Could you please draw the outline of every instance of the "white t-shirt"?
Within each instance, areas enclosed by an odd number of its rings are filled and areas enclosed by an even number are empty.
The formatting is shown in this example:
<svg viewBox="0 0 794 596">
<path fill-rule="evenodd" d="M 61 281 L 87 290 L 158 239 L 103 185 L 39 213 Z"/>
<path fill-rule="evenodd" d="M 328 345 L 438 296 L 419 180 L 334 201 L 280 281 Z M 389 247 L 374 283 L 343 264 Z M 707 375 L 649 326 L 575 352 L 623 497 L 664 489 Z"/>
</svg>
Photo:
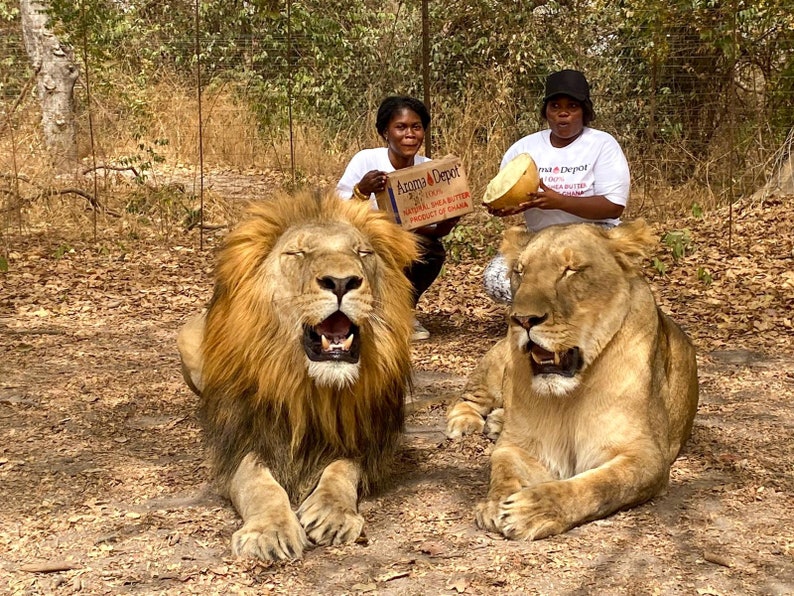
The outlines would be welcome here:
<svg viewBox="0 0 794 596">
<path fill-rule="evenodd" d="M 501 169 L 513 158 L 521 153 L 529 153 L 537 165 L 540 177 L 548 187 L 564 195 L 573 196 L 584 196 L 603 195 L 611 202 L 625 207 L 628 201 L 630 186 L 630 175 L 627 161 L 617 141 L 607 132 L 585 127 L 581 135 L 567 147 L 559 148 L 552 146 L 550 139 L 551 130 L 546 129 L 524 137 L 512 145 L 505 154 L 501 164 Z M 621 222 L 618 218 L 594 220 L 582 218 L 562 210 L 546 210 L 533 208 L 523 212 L 529 231 L 536 231 L 552 225 L 582 222 L 594 222 L 617 225 Z"/>
<path fill-rule="evenodd" d="M 361 150 L 353 156 L 348 164 L 342 177 L 337 184 L 336 191 L 340 198 L 347 200 L 353 196 L 353 187 L 360 182 L 362 177 L 371 170 L 378 170 L 388 173 L 396 171 L 389 158 L 387 146 Z M 414 166 L 430 160 L 427 157 L 416 154 L 414 158 Z M 377 204 L 374 193 L 370 195 L 370 202 L 373 209 L 377 209 Z"/>
</svg>

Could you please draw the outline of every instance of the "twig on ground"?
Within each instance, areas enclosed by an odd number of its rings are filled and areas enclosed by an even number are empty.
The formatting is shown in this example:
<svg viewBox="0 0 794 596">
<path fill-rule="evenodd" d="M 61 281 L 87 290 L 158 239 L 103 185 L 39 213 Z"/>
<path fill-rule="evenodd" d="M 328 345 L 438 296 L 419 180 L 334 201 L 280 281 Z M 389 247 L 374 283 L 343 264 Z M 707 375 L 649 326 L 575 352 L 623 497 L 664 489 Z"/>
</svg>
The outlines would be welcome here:
<svg viewBox="0 0 794 596">
<path fill-rule="evenodd" d="M 24 565 L 19 568 L 20 571 L 32 573 L 54 573 L 72 570 L 76 568 L 74 565 L 64 561 L 47 561 L 43 562 L 25 565 Z"/>
<path fill-rule="evenodd" d="M 22 198 L 13 190 L 4 188 L 0 188 L 0 193 L 16 196 L 18 200 L 16 204 L 0 210 L 0 213 L 7 213 L 29 204 L 39 199 L 57 195 L 74 194 L 85 198 L 94 209 L 101 211 L 113 217 L 122 217 L 119 213 L 104 206 L 90 193 L 78 188 L 65 188 L 61 189 L 53 188 L 44 188 L 38 193 L 28 197 Z"/>
<path fill-rule="evenodd" d="M 140 174 L 137 169 L 133 166 L 119 166 L 107 164 L 98 164 L 98 165 L 84 169 L 81 174 L 86 175 L 96 170 L 105 169 L 103 170 L 120 171 L 131 171 L 135 177 L 140 177 Z"/>
</svg>

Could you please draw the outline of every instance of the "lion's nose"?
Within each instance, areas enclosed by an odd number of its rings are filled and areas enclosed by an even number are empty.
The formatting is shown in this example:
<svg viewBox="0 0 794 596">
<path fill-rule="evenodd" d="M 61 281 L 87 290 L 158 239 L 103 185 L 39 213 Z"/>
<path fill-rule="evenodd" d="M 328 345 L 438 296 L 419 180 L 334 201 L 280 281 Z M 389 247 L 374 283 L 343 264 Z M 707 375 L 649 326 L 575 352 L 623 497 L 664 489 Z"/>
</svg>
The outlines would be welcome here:
<svg viewBox="0 0 794 596">
<path fill-rule="evenodd" d="M 511 317 L 514 322 L 523 328 L 529 330 L 533 327 L 542 323 L 549 317 L 545 314 L 541 316 L 518 315 L 514 315 Z"/>
<path fill-rule="evenodd" d="M 319 287 L 333 292 L 338 298 L 340 302 L 345 294 L 360 287 L 362 285 L 363 279 L 357 276 L 352 276 L 341 278 L 330 276 L 324 276 L 317 279 Z"/>
</svg>

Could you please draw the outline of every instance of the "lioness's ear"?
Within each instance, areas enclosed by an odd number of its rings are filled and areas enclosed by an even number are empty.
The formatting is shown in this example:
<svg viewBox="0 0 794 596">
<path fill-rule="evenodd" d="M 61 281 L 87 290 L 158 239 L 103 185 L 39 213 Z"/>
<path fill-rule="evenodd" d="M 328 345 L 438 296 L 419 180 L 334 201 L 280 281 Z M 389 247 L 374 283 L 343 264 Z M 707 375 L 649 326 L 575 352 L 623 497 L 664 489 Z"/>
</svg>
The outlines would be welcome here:
<svg viewBox="0 0 794 596">
<path fill-rule="evenodd" d="M 528 232 L 525 226 L 515 226 L 506 230 L 500 247 L 500 251 L 508 261 L 515 261 L 520 253 L 526 246 L 531 238 L 532 234 Z"/>
<path fill-rule="evenodd" d="M 640 261 L 648 257 L 650 249 L 656 245 L 657 241 L 650 228 L 642 218 L 634 221 L 621 224 L 606 232 L 611 246 L 616 257 L 624 269 L 634 269 Z"/>
</svg>

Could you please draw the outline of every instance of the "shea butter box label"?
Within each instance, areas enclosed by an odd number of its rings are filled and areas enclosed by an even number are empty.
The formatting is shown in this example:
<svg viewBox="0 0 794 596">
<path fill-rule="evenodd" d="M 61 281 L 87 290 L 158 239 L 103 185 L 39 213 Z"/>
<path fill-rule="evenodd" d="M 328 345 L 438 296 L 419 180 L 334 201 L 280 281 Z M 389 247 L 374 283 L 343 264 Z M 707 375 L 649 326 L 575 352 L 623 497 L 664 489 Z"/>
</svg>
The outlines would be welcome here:
<svg viewBox="0 0 794 596">
<path fill-rule="evenodd" d="M 393 220 L 404 228 L 410 230 L 467 214 L 474 210 L 474 203 L 461 160 L 454 156 L 448 156 L 441 159 L 428 161 L 411 167 L 398 170 L 388 174 L 386 189 L 375 196 L 380 209 L 388 213 Z"/>
</svg>

